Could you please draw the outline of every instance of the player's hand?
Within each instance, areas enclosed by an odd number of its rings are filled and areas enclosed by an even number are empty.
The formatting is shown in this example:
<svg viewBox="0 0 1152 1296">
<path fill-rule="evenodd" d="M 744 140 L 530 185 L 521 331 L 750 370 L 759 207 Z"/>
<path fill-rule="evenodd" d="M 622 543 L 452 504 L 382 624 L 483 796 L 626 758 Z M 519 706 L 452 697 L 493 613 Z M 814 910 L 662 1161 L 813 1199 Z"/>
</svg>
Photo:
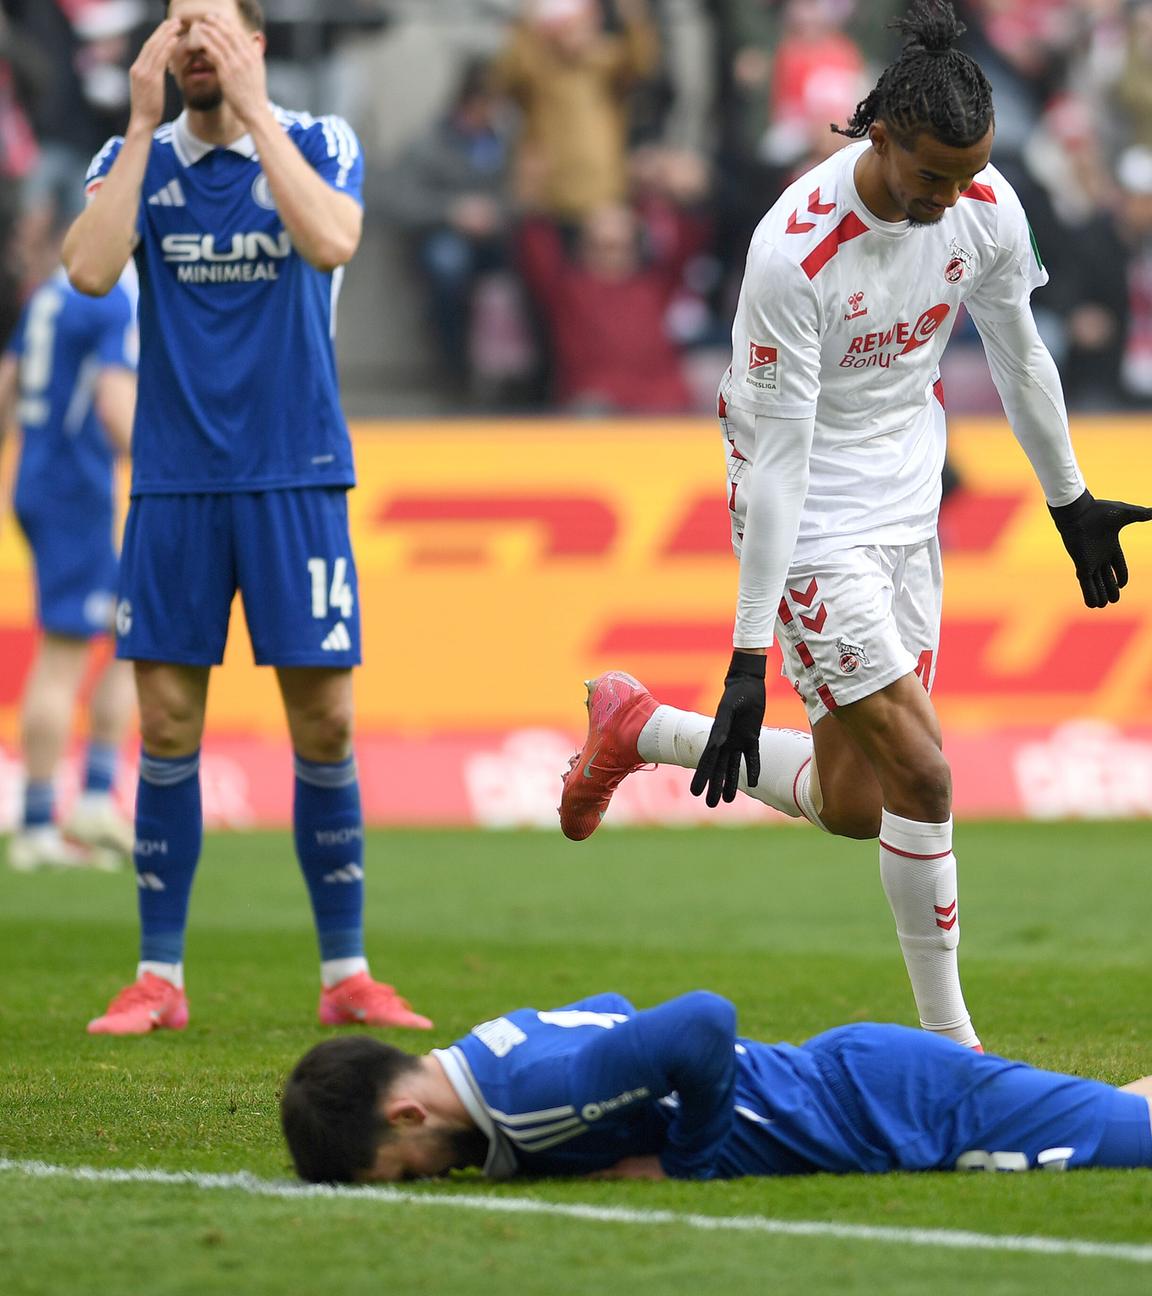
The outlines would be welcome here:
<svg viewBox="0 0 1152 1296">
<path fill-rule="evenodd" d="M 129 71 L 130 91 L 130 123 L 152 132 L 163 120 L 165 100 L 165 76 L 167 67 L 180 36 L 180 20 L 169 19 L 159 25 L 145 42 Z"/>
<path fill-rule="evenodd" d="M 262 42 L 253 38 L 253 34 L 238 21 L 210 12 L 199 19 L 200 29 L 205 51 L 214 65 L 222 93 L 241 121 L 247 124 L 268 107 L 267 79 Z"/>
<path fill-rule="evenodd" d="M 746 765 L 748 786 L 757 786 L 760 772 L 759 739 L 765 708 L 766 656 L 735 650 L 725 680 L 724 690 L 708 740 L 690 785 L 691 794 L 698 796 L 706 792 L 706 804 L 713 808 L 722 800 L 732 802 L 738 792 L 741 758 Z"/>
<path fill-rule="evenodd" d="M 1152 520 L 1152 509 L 1113 500 L 1095 500 L 1087 490 L 1070 504 L 1049 509 L 1068 553 L 1072 557 L 1086 606 L 1092 608 L 1118 602 L 1121 590 L 1128 582 L 1128 570 L 1119 541 L 1119 530 L 1131 523 Z"/>
</svg>

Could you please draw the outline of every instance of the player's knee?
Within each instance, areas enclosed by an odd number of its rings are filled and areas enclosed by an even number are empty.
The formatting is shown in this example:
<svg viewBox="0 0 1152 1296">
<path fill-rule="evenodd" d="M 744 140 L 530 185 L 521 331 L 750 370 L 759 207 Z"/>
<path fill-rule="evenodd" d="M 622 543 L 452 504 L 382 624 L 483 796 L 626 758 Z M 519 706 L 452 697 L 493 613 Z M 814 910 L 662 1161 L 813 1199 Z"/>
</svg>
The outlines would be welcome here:
<svg viewBox="0 0 1152 1296">
<path fill-rule="evenodd" d="M 820 813 L 820 819 L 827 830 L 834 835 L 861 840 L 873 839 L 879 835 L 882 806 L 878 802 L 860 801 L 846 804 L 825 804 Z"/>
<path fill-rule="evenodd" d="M 304 759 L 320 763 L 336 763 L 344 760 L 350 755 L 352 748 L 353 718 L 351 708 L 337 707 L 316 710 L 297 716 L 294 731 L 296 752 Z"/>
<path fill-rule="evenodd" d="M 141 737 L 145 750 L 151 755 L 170 758 L 190 754 L 199 744 L 203 727 L 204 713 L 202 699 L 175 688 L 160 688 L 153 685 L 139 689 L 139 718 Z"/>
<path fill-rule="evenodd" d="M 902 770 L 897 789 L 901 804 L 915 808 L 916 812 L 912 817 L 920 818 L 928 822 L 943 822 L 951 814 L 952 786 L 951 772 L 947 761 L 941 752 L 933 751 Z"/>
</svg>

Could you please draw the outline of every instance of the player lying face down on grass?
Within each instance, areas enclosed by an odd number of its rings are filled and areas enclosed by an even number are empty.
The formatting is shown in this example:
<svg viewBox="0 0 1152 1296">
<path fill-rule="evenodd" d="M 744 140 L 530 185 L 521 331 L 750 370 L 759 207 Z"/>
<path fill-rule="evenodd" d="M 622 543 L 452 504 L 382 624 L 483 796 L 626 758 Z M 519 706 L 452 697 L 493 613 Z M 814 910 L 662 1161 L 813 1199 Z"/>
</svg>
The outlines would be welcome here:
<svg viewBox="0 0 1152 1296">
<path fill-rule="evenodd" d="M 735 1006 L 712 992 L 694 991 L 641 1012 L 616 993 L 599 994 L 551 1012 L 524 1007 L 480 1024 L 449 1047 L 414 1056 L 370 1037 L 348 1036 L 318 1044 L 301 1059 L 287 1081 L 281 1103 L 283 1129 L 299 1175 L 312 1182 L 388 1182 L 437 1176 L 457 1168 L 480 1167 L 486 1176 L 716 1179 L 823 1172 L 870 1173 L 919 1170 L 1152 1167 L 1152 1075 L 1120 1089 L 975 1052 L 946 1038 L 896 1025 L 861 1023 L 835 1028 L 798 1046 L 763 1043 L 737 1036 Z"/>
</svg>

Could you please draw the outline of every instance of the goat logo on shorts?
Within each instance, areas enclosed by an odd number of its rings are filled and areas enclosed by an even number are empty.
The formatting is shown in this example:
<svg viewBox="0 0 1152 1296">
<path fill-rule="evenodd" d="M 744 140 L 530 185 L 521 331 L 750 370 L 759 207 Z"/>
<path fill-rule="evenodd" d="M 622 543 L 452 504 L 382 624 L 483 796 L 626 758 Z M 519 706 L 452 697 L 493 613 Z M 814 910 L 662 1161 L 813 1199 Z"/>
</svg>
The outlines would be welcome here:
<svg viewBox="0 0 1152 1296">
<path fill-rule="evenodd" d="M 754 386 L 773 393 L 777 390 L 778 349 L 773 346 L 750 342 L 747 381 Z"/>
<path fill-rule="evenodd" d="M 852 644 L 841 637 L 837 642 L 837 650 L 839 654 L 839 668 L 843 674 L 852 674 L 862 665 L 866 666 L 870 664 L 868 655 L 862 646 Z"/>
</svg>

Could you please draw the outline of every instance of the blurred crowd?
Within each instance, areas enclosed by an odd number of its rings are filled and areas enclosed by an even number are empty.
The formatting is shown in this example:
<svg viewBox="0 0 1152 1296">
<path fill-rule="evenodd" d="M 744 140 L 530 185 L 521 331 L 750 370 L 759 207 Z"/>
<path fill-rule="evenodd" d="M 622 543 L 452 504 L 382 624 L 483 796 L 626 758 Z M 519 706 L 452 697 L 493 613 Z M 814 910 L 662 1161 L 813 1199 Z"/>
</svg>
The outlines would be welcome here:
<svg viewBox="0 0 1152 1296">
<path fill-rule="evenodd" d="M 368 215 L 381 252 L 357 274 L 378 274 L 380 373 L 425 390 L 432 408 L 667 413 L 708 410 L 723 362 L 748 239 L 758 220 L 793 177 L 845 143 L 828 125 L 845 121 L 899 47 L 888 23 L 906 9 L 905 0 L 331 0 L 267 0 L 271 93 L 287 106 L 343 114 L 366 146 Z M 1152 399 L 1152 0 L 956 0 L 968 30 L 962 42 L 993 83 L 998 123 L 994 160 L 1021 194 L 1052 282 L 1033 299 L 1073 409 L 1133 409 Z M 130 59 L 164 10 L 159 0 L 0 0 L 0 336 L 6 334 L 20 301 L 54 256 L 53 233 L 76 212 L 88 159 L 126 119 Z M 970 325 L 950 349 L 961 408 L 994 408 L 995 399 Z"/>
</svg>

